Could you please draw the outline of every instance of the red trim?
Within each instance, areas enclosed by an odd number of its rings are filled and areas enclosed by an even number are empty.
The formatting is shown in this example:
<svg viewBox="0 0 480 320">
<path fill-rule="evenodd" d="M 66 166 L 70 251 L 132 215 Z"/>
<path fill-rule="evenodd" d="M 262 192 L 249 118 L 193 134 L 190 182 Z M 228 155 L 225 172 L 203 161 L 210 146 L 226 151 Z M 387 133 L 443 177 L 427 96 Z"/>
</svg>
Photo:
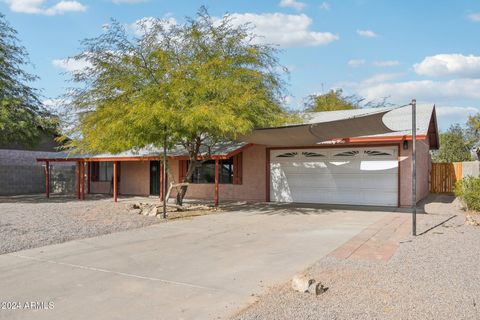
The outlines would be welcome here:
<svg viewBox="0 0 480 320">
<path fill-rule="evenodd" d="M 84 198 L 84 166 L 84 162 L 80 162 L 80 166 L 79 170 L 80 174 L 80 199 L 83 200 Z"/>
<path fill-rule="evenodd" d="M 117 202 L 117 167 L 118 165 L 117 161 L 114 161 L 113 164 L 113 192 L 114 202 Z"/>
<path fill-rule="evenodd" d="M 85 175 L 86 168 L 86 164 L 84 161 L 82 164 L 82 200 L 86 199 L 85 198 L 86 189 L 85 191 L 86 173 Z"/>
<path fill-rule="evenodd" d="M 405 136 L 395 136 L 375 137 L 355 137 L 342 139 L 348 143 L 365 142 L 376 142 L 395 141 L 412 140 L 412 137 L 407 135 L 403 135 Z M 417 140 L 423 140 L 427 138 L 427 135 L 417 135 Z"/>
<path fill-rule="evenodd" d="M 45 186 L 46 198 L 49 198 L 50 194 L 49 177 L 50 179 L 49 162 L 50 161 L 46 161 L 45 166 Z"/>
<path fill-rule="evenodd" d="M 398 143 L 397 163 L 398 161 L 397 174 L 397 184 L 398 192 L 397 190 L 398 196 L 397 201 L 397 205 L 398 209 L 400 207 L 401 195 L 401 173 L 400 175 L 401 167 L 401 153 L 402 145 Z"/>
<path fill-rule="evenodd" d="M 267 147 L 267 149 L 273 150 L 277 150 L 298 149 L 326 149 L 337 148 L 358 147 L 373 147 L 371 146 L 380 147 L 387 147 L 396 146 L 399 144 L 397 143 L 386 143 L 372 144 L 368 144 L 362 143 L 364 144 L 347 144 L 325 145 L 305 146 L 283 147 Z"/>
<path fill-rule="evenodd" d="M 218 206 L 219 202 L 219 160 L 217 159 L 215 159 L 215 194 L 214 196 L 215 206 Z"/>
<path fill-rule="evenodd" d="M 76 166 L 76 174 L 77 182 L 76 180 L 77 186 L 77 199 L 80 199 L 80 161 L 77 161 Z"/>
<path fill-rule="evenodd" d="M 270 202 L 270 152 L 271 148 L 266 148 L 266 198 L 266 202 Z"/>
<path fill-rule="evenodd" d="M 240 185 L 243 183 L 243 166 L 242 161 L 243 163 L 242 157 L 243 159 L 243 153 L 239 153 L 232 157 L 233 165 L 233 184 Z"/>
<path fill-rule="evenodd" d="M 87 193 L 90 194 L 91 190 L 90 186 L 91 180 L 91 163 L 89 162 L 87 162 Z"/>
<path fill-rule="evenodd" d="M 180 160 L 178 161 L 179 167 L 179 182 L 184 182 L 185 179 L 188 171 L 188 160 Z"/>
</svg>

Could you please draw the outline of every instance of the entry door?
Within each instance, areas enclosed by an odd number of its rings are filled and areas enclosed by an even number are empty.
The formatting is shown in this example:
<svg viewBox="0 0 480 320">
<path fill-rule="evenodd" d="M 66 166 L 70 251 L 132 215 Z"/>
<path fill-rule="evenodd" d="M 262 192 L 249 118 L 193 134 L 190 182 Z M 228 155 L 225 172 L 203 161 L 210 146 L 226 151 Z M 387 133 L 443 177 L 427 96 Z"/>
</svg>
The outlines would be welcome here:
<svg viewBox="0 0 480 320">
<path fill-rule="evenodd" d="M 160 193 L 160 184 L 159 179 L 160 181 L 160 161 L 150 161 L 150 194 L 153 195 L 159 195 Z"/>
<path fill-rule="evenodd" d="M 270 183 L 271 201 L 288 202 L 323 203 L 337 204 L 368 205 L 396 206 L 398 201 L 398 168 L 397 147 L 372 147 L 366 148 L 296 149 L 286 150 L 272 150 L 270 157 L 271 179 Z"/>
</svg>

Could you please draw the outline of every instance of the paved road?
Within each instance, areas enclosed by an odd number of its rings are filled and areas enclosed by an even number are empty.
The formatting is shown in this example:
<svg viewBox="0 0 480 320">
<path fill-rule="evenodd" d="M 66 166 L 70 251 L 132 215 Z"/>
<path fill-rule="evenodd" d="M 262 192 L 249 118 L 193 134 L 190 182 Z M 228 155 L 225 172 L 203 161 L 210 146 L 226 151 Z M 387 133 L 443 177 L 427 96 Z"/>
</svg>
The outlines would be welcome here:
<svg viewBox="0 0 480 320">
<path fill-rule="evenodd" d="M 281 208 L 261 208 L 257 210 L 250 207 L 248 210 L 198 217 L 191 220 L 176 221 L 135 230 L 38 248 L 0 256 L 0 301 L 35 301 L 54 304 L 54 308 L 47 310 L 20 310 L 10 311 L 0 310 L 0 319 L 166 319 L 221 319 L 226 318 L 251 303 L 271 285 L 288 280 L 295 273 L 304 269 L 389 213 L 383 212 Z"/>
</svg>

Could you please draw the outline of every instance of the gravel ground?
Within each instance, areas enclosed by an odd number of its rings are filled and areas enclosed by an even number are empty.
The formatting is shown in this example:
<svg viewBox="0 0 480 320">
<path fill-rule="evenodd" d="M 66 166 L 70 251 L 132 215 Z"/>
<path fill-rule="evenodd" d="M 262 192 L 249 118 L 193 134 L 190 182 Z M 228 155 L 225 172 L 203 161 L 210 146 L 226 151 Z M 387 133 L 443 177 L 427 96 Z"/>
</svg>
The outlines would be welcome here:
<svg viewBox="0 0 480 320">
<path fill-rule="evenodd" d="M 147 226 L 161 222 L 162 219 L 128 213 L 123 203 L 114 204 L 110 198 L 97 197 L 93 200 L 80 201 L 61 197 L 46 199 L 40 196 L 26 196 L 22 197 L 8 198 L 4 197 L 0 198 L 0 254 L 36 247 L 78 239 L 90 237 Z"/>
<path fill-rule="evenodd" d="M 307 294 L 292 292 L 289 282 L 273 288 L 256 303 L 237 315 L 232 319 L 417 319 L 480 319 L 480 227 L 468 226 L 463 224 L 465 216 L 454 204 L 436 203 L 432 207 L 436 213 L 423 216 L 419 226 L 421 232 L 456 214 L 454 218 L 416 238 L 408 237 L 403 241 L 393 258 L 386 263 L 339 260 L 331 257 L 323 258 L 306 272 L 329 287 L 328 291 L 317 297 Z"/>
</svg>

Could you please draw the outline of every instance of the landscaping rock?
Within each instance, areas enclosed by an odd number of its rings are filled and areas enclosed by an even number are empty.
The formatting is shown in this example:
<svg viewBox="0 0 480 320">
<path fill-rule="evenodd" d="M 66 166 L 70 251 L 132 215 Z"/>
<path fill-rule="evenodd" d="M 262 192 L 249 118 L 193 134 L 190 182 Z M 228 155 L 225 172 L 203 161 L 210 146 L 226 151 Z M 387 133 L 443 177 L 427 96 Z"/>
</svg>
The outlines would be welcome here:
<svg viewBox="0 0 480 320">
<path fill-rule="evenodd" d="M 308 292 L 312 294 L 319 295 L 325 292 L 328 288 L 323 285 L 322 283 L 318 282 L 313 282 L 310 286 L 309 285 Z"/>
<path fill-rule="evenodd" d="M 129 210 L 130 213 L 135 214 L 141 214 L 142 212 L 142 210 L 138 208 L 139 209 L 133 209 Z"/>
<path fill-rule="evenodd" d="M 465 218 L 465 225 L 467 225 L 480 226 L 480 215 L 471 215 L 467 214 Z"/>
<path fill-rule="evenodd" d="M 309 291 L 309 287 L 316 282 L 315 281 L 315 280 L 310 278 L 305 274 L 296 274 L 292 279 L 292 289 L 296 291 L 304 293 Z"/>
<path fill-rule="evenodd" d="M 147 209 L 147 215 L 150 216 L 156 216 L 158 214 L 158 210 L 156 206 L 152 206 L 148 211 Z"/>
</svg>

